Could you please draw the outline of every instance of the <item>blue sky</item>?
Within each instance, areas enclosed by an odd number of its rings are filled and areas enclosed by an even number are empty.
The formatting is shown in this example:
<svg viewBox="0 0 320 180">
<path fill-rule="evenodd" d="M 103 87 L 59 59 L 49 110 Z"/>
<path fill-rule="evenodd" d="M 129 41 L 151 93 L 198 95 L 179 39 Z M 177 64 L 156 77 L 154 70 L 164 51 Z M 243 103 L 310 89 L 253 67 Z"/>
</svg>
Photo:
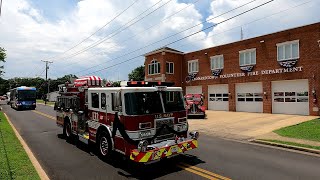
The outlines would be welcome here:
<svg viewBox="0 0 320 180">
<path fill-rule="evenodd" d="M 29 0 L 30 4 L 35 8 L 40 10 L 41 14 L 47 19 L 51 21 L 57 21 L 61 19 L 62 18 L 75 8 L 77 6 L 78 0 Z"/>
<path fill-rule="evenodd" d="M 3 3 L 0 25 L 0 46 L 6 48 L 8 56 L 5 65 L 5 78 L 20 77 L 44 77 L 44 64 L 40 61 L 48 59 L 53 61 L 49 71 L 49 77 L 56 78 L 70 73 L 74 73 L 79 76 L 88 75 L 97 75 L 112 80 L 126 80 L 128 73 L 138 66 L 143 65 L 144 59 L 141 55 L 196 32 L 201 32 L 169 46 L 181 51 L 188 52 L 232 42 L 240 40 L 240 30 L 242 27 L 245 39 L 317 22 L 320 22 L 319 10 L 320 0 L 304 0 L 300 1 L 284 0 L 276 0 L 251 12 L 221 24 L 219 23 L 235 15 L 267 1 L 268 0 L 257 0 L 245 6 L 217 18 L 213 18 L 253 0 L 250 0 L 162 0 L 140 0 L 135 3 L 127 10 L 100 31 L 84 41 L 79 46 L 73 47 L 97 30 L 134 2 L 133 0 L 84 0 L 80 1 L 74 0 L 8 0 Z M 142 19 L 129 26 L 134 18 L 159 1 L 151 10 L 134 19 Z M 218 25 L 205 31 L 200 30 L 214 24 Z M 197 24 L 201 24 L 182 33 L 178 33 Z M 96 46 L 92 45 L 100 41 L 104 41 Z M 128 62 L 118 65 L 116 64 L 124 61 Z M 162 41 L 159 40 L 170 37 Z M 135 56 L 140 56 L 131 60 Z"/>
</svg>

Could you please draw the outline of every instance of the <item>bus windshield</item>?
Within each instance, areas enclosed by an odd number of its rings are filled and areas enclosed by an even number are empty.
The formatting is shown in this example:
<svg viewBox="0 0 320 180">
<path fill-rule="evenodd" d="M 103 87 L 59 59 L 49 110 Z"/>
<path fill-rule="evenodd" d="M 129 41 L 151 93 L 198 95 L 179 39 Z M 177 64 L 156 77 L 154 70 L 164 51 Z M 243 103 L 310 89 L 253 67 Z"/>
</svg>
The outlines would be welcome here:
<svg viewBox="0 0 320 180">
<path fill-rule="evenodd" d="M 184 104 L 181 92 L 163 92 L 158 91 L 154 92 L 139 92 L 125 93 L 124 95 L 125 99 L 125 103 L 126 113 L 129 115 L 137 115 L 150 114 L 167 112 L 171 112 L 184 110 Z M 162 104 L 161 97 L 163 101 L 163 107 Z M 164 112 L 163 108 L 164 106 L 165 110 Z"/>
<path fill-rule="evenodd" d="M 36 100 L 36 91 L 32 90 L 19 90 L 18 93 L 18 100 L 23 101 L 27 101 Z"/>
</svg>

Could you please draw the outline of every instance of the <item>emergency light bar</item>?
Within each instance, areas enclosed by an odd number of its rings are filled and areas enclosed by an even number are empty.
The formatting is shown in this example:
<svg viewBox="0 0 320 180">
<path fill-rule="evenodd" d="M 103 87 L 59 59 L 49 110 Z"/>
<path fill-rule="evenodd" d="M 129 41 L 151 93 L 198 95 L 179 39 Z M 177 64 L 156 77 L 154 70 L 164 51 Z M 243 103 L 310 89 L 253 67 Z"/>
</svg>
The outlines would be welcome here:
<svg viewBox="0 0 320 180">
<path fill-rule="evenodd" d="M 125 87 L 146 87 L 163 86 L 173 86 L 174 84 L 174 82 L 156 82 L 140 81 L 122 81 L 120 84 L 120 86 Z"/>
</svg>

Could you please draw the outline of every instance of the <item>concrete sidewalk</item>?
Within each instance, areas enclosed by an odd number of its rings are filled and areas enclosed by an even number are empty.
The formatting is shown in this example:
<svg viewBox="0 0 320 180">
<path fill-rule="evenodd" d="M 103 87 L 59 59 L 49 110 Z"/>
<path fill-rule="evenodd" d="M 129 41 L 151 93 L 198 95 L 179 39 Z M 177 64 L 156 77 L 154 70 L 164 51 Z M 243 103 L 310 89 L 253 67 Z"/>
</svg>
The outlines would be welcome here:
<svg viewBox="0 0 320 180">
<path fill-rule="evenodd" d="M 213 111 L 206 111 L 207 117 L 206 119 L 189 119 L 190 130 L 197 130 L 202 133 L 215 136 L 240 140 L 245 140 L 252 139 L 259 136 L 270 133 L 274 130 L 284 127 L 296 124 L 318 118 L 317 116 L 305 116 L 295 115 L 273 114 L 259 113 L 237 112 Z"/>
</svg>

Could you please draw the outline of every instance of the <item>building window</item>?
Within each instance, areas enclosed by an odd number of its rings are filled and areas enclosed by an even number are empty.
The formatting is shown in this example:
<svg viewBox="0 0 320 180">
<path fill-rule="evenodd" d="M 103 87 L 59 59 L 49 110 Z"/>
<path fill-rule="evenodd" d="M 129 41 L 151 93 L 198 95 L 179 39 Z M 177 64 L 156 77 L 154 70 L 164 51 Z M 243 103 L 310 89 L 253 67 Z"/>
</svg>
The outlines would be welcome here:
<svg viewBox="0 0 320 180">
<path fill-rule="evenodd" d="M 278 44 L 277 45 L 277 60 L 279 61 L 283 61 L 293 59 L 298 59 L 299 57 L 299 40 L 295 40 L 295 41 L 286 42 Z"/>
<path fill-rule="evenodd" d="M 248 102 L 261 102 L 263 101 L 263 97 L 262 93 L 237 93 L 237 101 Z"/>
<path fill-rule="evenodd" d="M 174 72 L 174 63 L 172 62 L 166 62 L 166 73 L 171 74 L 175 73 Z"/>
<path fill-rule="evenodd" d="M 219 69 L 223 69 L 224 67 L 224 60 L 223 55 L 216 55 L 218 56 L 214 56 L 210 58 L 211 62 L 211 70 Z"/>
<path fill-rule="evenodd" d="M 240 66 L 253 65 L 257 64 L 256 63 L 256 50 L 255 48 L 253 49 L 249 49 L 241 51 L 239 51 L 239 54 Z"/>
<path fill-rule="evenodd" d="M 190 73 L 194 73 L 198 72 L 199 69 L 198 64 L 198 60 L 191 60 L 193 61 L 188 61 L 188 71 L 189 75 Z"/>
<path fill-rule="evenodd" d="M 155 74 L 159 74 L 160 72 L 160 63 L 158 61 L 154 60 L 150 62 L 152 63 L 150 64 L 148 64 L 148 74 L 150 75 Z"/>
<path fill-rule="evenodd" d="M 91 93 L 91 100 L 92 108 L 99 108 L 99 93 Z"/>
</svg>

